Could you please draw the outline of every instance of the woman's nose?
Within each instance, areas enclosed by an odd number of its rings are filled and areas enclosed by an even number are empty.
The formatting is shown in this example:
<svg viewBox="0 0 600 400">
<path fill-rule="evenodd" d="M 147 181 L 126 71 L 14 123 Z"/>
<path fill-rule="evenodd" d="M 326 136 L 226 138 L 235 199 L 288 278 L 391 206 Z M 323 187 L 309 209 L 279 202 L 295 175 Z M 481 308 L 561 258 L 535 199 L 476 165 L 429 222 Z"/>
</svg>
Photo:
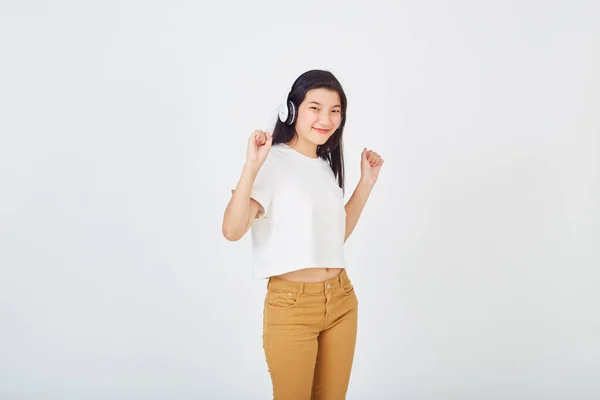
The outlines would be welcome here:
<svg viewBox="0 0 600 400">
<path fill-rule="evenodd" d="M 325 127 L 330 128 L 332 124 L 330 116 L 326 113 L 321 113 L 319 118 L 319 122 Z"/>
</svg>

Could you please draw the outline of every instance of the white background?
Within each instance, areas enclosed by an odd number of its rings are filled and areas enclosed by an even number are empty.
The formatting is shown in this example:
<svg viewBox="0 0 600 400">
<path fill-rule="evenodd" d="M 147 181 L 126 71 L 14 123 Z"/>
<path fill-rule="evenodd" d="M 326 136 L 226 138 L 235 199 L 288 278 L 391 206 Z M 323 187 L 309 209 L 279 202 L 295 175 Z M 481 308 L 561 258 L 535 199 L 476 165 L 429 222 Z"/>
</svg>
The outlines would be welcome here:
<svg viewBox="0 0 600 400">
<path fill-rule="evenodd" d="M 277 106 L 299 74 L 313 68 L 329 69 L 341 80 L 349 98 L 345 142 L 347 199 L 358 180 L 361 149 L 366 146 L 382 154 L 386 163 L 355 231 L 347 243 L 348 272 L 356 287 L 360 305 L 359 335 L 348 399 L 600 399 L 599 236 L 600 6 L 597 1 L 362 1 L 316 2 L 255 1 L 221 2 L 177 1 L 34 2 L 1 0 L 0 9 L 0 399 L 268 399 L 271 386 L 261 344 L 262 305 L 266 282 L 252 280 L 250 236 L 232 244 L 221 236 L 222 215 L 243 166 L 247 139 L 253 129 L 271 129 Z"/>
</svg>

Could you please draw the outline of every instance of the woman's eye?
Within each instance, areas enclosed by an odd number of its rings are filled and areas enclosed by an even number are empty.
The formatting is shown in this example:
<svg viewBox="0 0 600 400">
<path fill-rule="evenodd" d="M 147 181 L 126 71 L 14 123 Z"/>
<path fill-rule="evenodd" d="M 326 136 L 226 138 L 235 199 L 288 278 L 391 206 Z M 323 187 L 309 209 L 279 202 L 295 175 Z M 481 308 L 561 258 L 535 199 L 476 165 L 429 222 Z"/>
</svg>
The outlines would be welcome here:
<svg viewBox="0 0 600 400">
<path fill-rule="evenodd" d="M 333 110 L 334 113 L 339 113 L 342 111 L 340 110 Z"/>
<path fill-rule="evenodd" d="M 310 108 L 316 111 L 318 111 L 318 108 L 316 107 L 312 107 Z"/>
</svg>

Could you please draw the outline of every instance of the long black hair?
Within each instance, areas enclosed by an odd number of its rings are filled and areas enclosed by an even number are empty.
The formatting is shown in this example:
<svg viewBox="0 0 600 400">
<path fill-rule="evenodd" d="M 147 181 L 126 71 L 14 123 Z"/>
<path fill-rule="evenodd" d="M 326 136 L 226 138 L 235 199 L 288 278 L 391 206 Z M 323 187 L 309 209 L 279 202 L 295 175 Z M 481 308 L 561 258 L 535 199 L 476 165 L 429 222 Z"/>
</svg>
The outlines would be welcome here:
<svg viewBox="0 0 600 400">
<path fill-rule="evenodd" d="M 303 102 L 308 91 L 321 88 L 337 92 L 340 98 L 342 108 L 341 113 L 342 119 L 339 127 L 327 141 L 322 145 L 317 146 L 317 155 L 328 162 L 337 180 L 339 186 L 344 192 L 344 166 L 342 137 L 346 119 L 347 99 L 344 91 L 340 83 L 331 72 L 323 70 L 310 70 L 299 76 L 293 84 L 286 100 L 293 102 L 298 113 L 299 106 Z M 296 133 L 294 124 L 288 125 L 277 119 L 272 135 L 273 140 L 272 144 L 287 143 L 295 137 Z"/>
</svg>

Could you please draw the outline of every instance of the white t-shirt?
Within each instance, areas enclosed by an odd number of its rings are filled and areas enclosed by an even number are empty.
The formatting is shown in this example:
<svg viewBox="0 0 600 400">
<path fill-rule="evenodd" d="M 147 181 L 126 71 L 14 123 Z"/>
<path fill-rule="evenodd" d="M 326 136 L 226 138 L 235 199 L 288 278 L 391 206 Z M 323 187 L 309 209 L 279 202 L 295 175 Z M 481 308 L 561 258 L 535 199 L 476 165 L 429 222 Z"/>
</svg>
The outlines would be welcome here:
<svg viewBox="0 0 600 400">
<path fill-rule="evenodd" d="M 251 195 L 266 211 L 253 221 L 251 228 L 253 261 L 253 274 L 255 278 L 265 278 L 304 268 L 328 267 L 333 268 L 345 268 L 344 247 L 346 215 L 344 205 L 344 197 L 331 168 L 326 160 L 306 156 L 284 144 L 275 144 L 271 149 L 256 178 Z"/>
</svg>

